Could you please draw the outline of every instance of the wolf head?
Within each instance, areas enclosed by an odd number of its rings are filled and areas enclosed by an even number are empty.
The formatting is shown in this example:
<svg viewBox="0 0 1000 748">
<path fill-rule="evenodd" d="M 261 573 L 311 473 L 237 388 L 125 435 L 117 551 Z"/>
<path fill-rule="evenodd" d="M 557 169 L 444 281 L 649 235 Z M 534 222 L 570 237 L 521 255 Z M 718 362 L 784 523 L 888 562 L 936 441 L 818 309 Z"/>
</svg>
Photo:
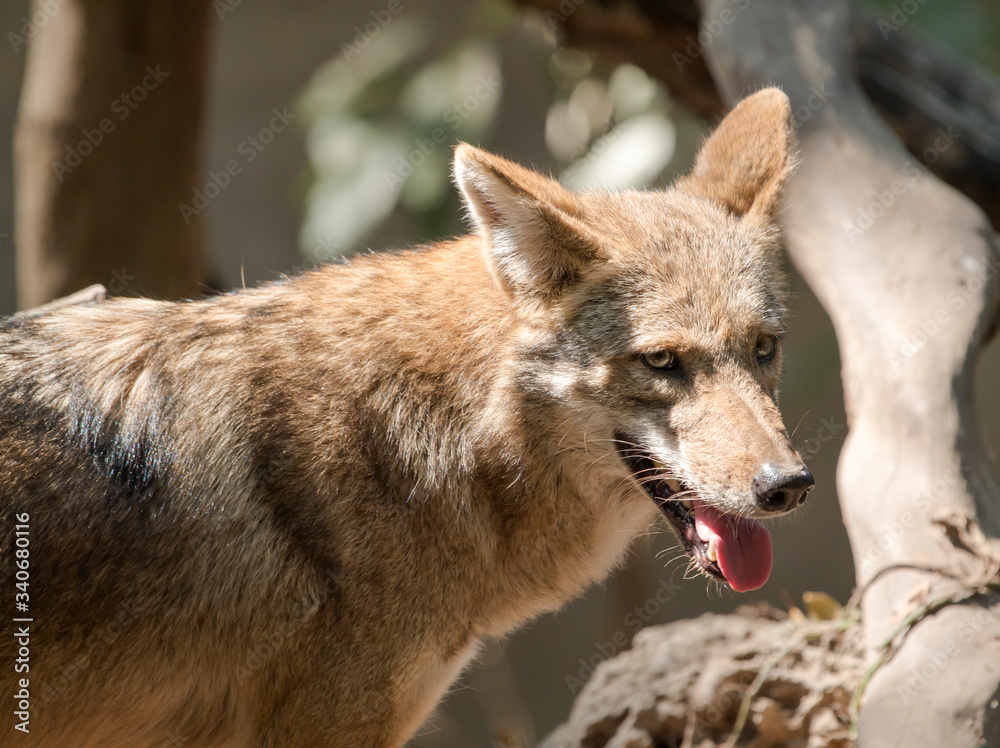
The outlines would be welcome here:
<svg viewBox="0 0 1000 748">
<path fill-rule="evenodd" d="M 778 516 L 802 504 L 814 480 L 792 447 L 776 403 L 781 370 L 784 305 L 775 216 L 782 186 L 794 159 L 788 99 L 777 89 L 766 89 L 742 101 L 703 145 L 692 172 L 665 191 L 572 193 L 546 177 L 464 144 L 456 150 L 455 177 L 482 241 L 487 264 L 524 326 L 521 387 L 536 401 L 555 403 L 583 435 L 593 469 L 612 488 L 607 501 L 657 503 L 699 569 L 741 591 L 762 586 L 771 571 L 770 536 L 757 519 Z"/>
</svg>

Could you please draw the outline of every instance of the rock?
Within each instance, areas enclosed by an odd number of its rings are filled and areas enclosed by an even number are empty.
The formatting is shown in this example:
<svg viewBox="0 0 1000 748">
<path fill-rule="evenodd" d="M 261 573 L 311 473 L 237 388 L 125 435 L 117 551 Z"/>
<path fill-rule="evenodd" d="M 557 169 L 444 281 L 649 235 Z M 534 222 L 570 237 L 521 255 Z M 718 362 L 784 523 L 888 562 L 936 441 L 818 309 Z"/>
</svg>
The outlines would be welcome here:
<svg viewBox="0 0 1000 748">
<path fill-rule="evenodd" d="M 808 620 L 794 623 L 774 609 L 744 609 L 733 615 L 710 615 L 643 630 L 635 637 L 633 648 L 601 664 L 578 697 L 568 721 L 549 736 L 539 748 L 654 748 L 662 746 L 717 746 L 729 740 L 748 693 L 751 697 L 736 746 L 752 748 L 818 748 L 822 746 L 851 747 L 849 703 L 863 672 L 861 629 L 842 620 Z"/>
</svg>

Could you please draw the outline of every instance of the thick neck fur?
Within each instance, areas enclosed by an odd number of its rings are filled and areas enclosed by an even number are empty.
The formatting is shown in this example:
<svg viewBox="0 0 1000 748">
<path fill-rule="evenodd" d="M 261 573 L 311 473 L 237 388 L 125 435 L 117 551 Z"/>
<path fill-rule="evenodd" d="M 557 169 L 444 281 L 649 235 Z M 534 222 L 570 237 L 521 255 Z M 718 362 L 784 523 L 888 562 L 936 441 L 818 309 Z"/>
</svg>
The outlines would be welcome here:
<svg viewBox="0 0 1000 748">
<path fill-rule="evenodd" d="M 92 439 L 95 418 L 112 430 L 126 462 L 144 442 L 143 463 L 126 469 L 191 490 L 172 492 L 188 505 L 164 507 L 166 513 L 221 517 L 254 493 L 263 494 L 288 536 L 289 547 L 321 575 L 337 576 L 366 566 L 396 579 L 371 579 L 372 589 L 402 592 L 410 576 L 450 576 L 455 586 L 436 603 L 469 624 L 468 636 L 502 632 L 540 611 L 554 608 L 608 570 L 630 539 L 612 505 L 588 487 L 587 463 L 599 459 L 561 404 L 538 396 L 532 377 L 548 368 L 544 348 L 487 271 L 478 237 L 395 254 L 365 256 L 257 289 L 181 305 L 123 299 L 87 309 L 70 309 L 35 320 L 45 351 L 23 352 L 38 398 L 53 403 L 77 401 L 66 411 L 80 415 L 70 429 Z M 211 475 L 234 452 L 244 474 L 225 476 Z M 218 485 L 217 496 L 194 495 L 195 486 Z M 599 547 L 608 533 L 615 535 L 610 551 Z M 207 435 L 207 441 L 192 442 L 191 433 Z"/>
<path fill-rule="evenodd" d="M 369 332 L 368 336 L 334 328 L 323 328 L 313 336 L 320 348 L 349 344 L 358 368 L 351 379 L 331 385 L 355 389 L 353 401 L 365 403 L 366 412 L 358 417 L 356 435 L 393 451 L 364 454 L 372 470 L 382 474 L 375 490 L 395 492 L 380 499 L 431 522 L 423 542 L 454 543 L 453 551 L 431 556 L 482 565 L 467 570 L 479 609 L 466 612 L 481 632 L 498 633 L 542 610 L 554 608 L 608 570 L 632 535 L 622 529 L 609 495 L 596 496 L 585 463 L 598 458 L 593 449 L 585 455 L 584 434 L 575 418 L 534 381 L 535 372 L 547 369 L 544 339 L 553 335 L 552 329 L 537 333 L 499 288 L 484 261 L 479 237 L 470 238 L 397 256 L 362 258 L 347 268 L 331 268 L 299 281 L 318 284 L 315 290 L 295 298 L 313 298 L 322 316 Z M 601 535 L 611 523 L 621 538 L 612 558 L 599 560 Z M 384 295 L 380 307 L 368 304 L 371 294 Z M 302 420 L 322 427 L 322 413 Z M 606 460 L 619 459 L 605 443 Z M 341 457 L 317 455 L 318 464 Z M 381 318 L 366 317 L 376 307 Z"/>
</svg>

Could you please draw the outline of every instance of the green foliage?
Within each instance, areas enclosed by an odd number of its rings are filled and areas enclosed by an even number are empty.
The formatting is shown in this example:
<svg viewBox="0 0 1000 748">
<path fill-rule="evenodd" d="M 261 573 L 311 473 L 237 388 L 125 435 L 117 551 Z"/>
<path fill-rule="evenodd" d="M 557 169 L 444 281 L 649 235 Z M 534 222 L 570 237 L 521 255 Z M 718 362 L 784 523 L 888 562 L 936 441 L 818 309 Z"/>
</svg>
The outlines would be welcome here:
<svg viewBox="0 0 1000 748">
<path fill-rule="evenodd" d="M 530 85 L 547 93 L 544 140 L 559 178 L 574 189 L 645 187 L 659 180 L 674 156 L 677 137 L 671 103 L 664 87 L 633 65 L 603 68 L 588 55 L 556 46 L 555 29 L 541 16 L 518 16 L 503 0 L 480 0 L 469 23 L 442 23 L 401 2 L 398 13 L 386 13 L 355 29 L 359 33 L 315 73 L 296 105 L 306 128 L 311 173 L 300 240 L 304 254 L 312 261 L 327 261 L 362 248 L 375 229 L 396 215 L 404 215 L 421 237 L 460 233 L 458 202 L 450 183 L 450 159 L 455 142 L 464 140 L 489 148 L 499 128 L 523 127 L 522 122 L 539 120 L 541 111 L 528 112 L 519 88 Z M 504 36 L 520 35 L 519 44 L 536 45 L 542 58 L 549 56 L 548 70 L 526 71 L 501 58 Z M 501 68 L 514 69 L 521 80 L 503 81 Z"/>
<path fill-rule="evenodd" d="M 878 9 L 884 16 L 887 23 L 881 26 L 883 34 L 891 34 L 910 24 L 996 73 L 1000 73 L 1000 46 L 997 42 L 1000 37 L 1000 7 L 995 3 L 976 0 L 961 0 L 950 2 L 934 2 L 930 0 L 868 0 L 869 4 Z"/>
</svg>

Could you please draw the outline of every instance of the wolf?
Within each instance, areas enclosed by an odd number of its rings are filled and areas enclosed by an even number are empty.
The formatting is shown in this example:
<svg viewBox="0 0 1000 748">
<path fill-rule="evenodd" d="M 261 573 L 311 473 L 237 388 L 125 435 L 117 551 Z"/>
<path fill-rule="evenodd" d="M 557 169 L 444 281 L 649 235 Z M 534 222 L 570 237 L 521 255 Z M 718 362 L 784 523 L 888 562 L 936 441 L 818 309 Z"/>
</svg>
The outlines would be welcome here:
<svg viewBox="0 0 1000 748">
<path fill-rule="evenodd" d="M 475 228 L 469 236 L 413 249 L 362 256 L 249 290 L 184 303 L 118 298 L 61 304 L 0 323 L 0 486 L 5 614 L 16 629 L 0 637 L 4 745 L 124 747 L 171 746 L 394 747 L 404 745 L 483 643 L 565 603 L 616 567 L 633 537 L 663 517 L 697 569 L 739 592 L 763 585 L 773 563 L 769 533 L 761 522 L 800 506 L 813 483 L 782 424 L 777 402 L 785 314 L 776 216 L 795 155 L 788 100 L 778 89 L 765 89 L 740 102 L 705 142 L 690 173 L 664 191 L 570 192 L 551 179 L 464 143 L 455 152 L 454 177 Z"/>
</svg>

